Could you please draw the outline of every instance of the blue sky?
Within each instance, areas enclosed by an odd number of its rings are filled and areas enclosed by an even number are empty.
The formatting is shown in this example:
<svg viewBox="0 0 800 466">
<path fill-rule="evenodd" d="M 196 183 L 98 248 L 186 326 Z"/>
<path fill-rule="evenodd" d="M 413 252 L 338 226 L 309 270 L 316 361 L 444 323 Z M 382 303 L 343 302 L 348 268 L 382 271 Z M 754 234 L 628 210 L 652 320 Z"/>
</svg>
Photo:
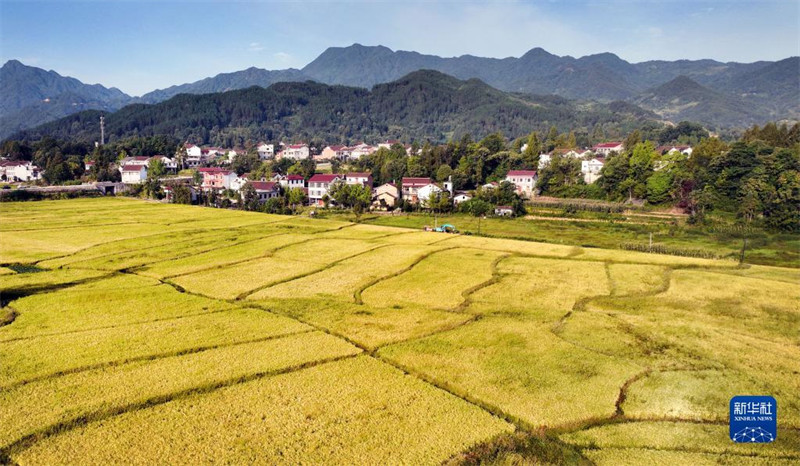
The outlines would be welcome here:
<svg viewBox="0 0 800 466">
<path fill-rule="evenodd" d="M 132 1 L 54 1 L 48 2 L 0 0 L 0 60 L 18 59 L 25 63 L 75 77 L 85 82 L 114 86 L 132 95 L 253 66 L 270 69 L 301 68 L 330 46 L 345 46 L 356 42 L 366 45 L 384 45 L 395 50 L 411 50 L 444 56 L 471 55 L 497 57 L 518 56 L 537 46 L 559 55 L 581 56 L 608 50 L 631 62 L 659 59 L 712 59 L 745 62 L 780 59 L 800 54 L 800 2 L 793 0 L 734 1 L 630 0 L 502 1 L 396 1 L 392 2 L 358 1 L 228 1 L 170 0 L 158 2 Z"/>
</svg>

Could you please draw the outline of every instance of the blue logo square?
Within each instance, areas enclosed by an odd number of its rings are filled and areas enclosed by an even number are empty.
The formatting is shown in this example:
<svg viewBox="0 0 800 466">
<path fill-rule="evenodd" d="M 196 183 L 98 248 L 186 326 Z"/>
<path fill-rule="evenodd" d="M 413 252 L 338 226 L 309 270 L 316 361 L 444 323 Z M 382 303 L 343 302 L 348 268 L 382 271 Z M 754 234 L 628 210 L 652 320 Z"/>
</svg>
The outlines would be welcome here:
<svg viewBox="0 0 800 466">
<path fill-rule="evenodd" d="M 777 437 L 777 401 L 771 396 L 735 396 L 730 401 L 729 424 L 729 435 L 733 442 L 740 443 L 766 443 L 773 442 Z"/>
</svg>

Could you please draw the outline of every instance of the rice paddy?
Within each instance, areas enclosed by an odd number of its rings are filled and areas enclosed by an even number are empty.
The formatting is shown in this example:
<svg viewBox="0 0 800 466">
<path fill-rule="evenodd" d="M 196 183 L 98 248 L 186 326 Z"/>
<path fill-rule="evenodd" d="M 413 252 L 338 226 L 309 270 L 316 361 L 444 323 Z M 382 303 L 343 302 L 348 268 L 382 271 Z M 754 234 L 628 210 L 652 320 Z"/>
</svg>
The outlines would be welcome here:
<svg viewBox="0 0 800 466">
<path fill-rule="evenodd" d="M 800 271 L 781 267 L 739 266 L 734 262 L 437 233 L 381 226 L 104 198 L 0 204 L 0 394 L 0 464 L 442 464 L 797 464 L 800 460 Z M 779 402 L 779 439 L 769 445 L 732 444 L 727 433 L 728 402 L 733 395 L 773 395 Z"/>
</svg>

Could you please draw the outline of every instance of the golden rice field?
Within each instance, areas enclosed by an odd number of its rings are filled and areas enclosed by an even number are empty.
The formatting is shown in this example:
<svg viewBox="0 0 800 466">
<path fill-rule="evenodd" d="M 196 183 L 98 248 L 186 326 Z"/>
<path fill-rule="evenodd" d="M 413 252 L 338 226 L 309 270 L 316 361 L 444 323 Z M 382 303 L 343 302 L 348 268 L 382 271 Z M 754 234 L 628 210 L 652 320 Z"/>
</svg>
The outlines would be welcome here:
<svg viewBox="0 0 800 466">
<path fill-rule="evenodd" d="M 0 204 L 0 464 L 24 465 L 191 464 L 290 464 L 393 465 L 406 464 L 787 465 L 800 463 L 800 269 L 738 265 L 732 262 L 437 233 L 301 217 L 279 216 L 110 198 Z M 772 444 L 734 444 L 728 437 L 728 402 L 733 395 L 773 395 L 778 401 L 779 436 Z"/>
</svg>

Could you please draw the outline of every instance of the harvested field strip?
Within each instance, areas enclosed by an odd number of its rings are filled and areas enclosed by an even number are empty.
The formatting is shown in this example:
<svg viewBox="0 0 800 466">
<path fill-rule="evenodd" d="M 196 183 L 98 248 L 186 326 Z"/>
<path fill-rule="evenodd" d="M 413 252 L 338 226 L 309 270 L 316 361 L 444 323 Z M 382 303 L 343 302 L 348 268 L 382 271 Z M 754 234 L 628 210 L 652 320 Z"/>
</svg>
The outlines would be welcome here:
<svg viewBox="0 0 800 466">
<path fill-rule="evenodd" d="M 210 250 L 179 259 L 170 259 L 151 263 L 136 269 L 135 273 L 160 278 L 170 278 L 210 269 L 216 267 L 231 265 L 266 256 L 275 248 L 283 246 L 291 242 L 297 242 L 307 236 L 281 232 L 242 242 L 216 247 Z"/>
<path fill-rule="evenodd" d="M 307 235 L 289 233 L 280 235 L 274 237 L 262 238 L 269 245 L 263 251 L 258 251 L 258 245 L 251 248 L 238 248 L 231 252 L 230 256 L 231 260 L 219 260 L 218 255 L 224 255 L 228 251 L 223 250 L 215 251 L 210 251 L 207 256 L 198 256 L 186 258 L 184 263 L 180 260 L 172 262 L 179 266 L 187 264 L 186 270 L 182 270 L 178 273 L 172 274 L 161 278 L 171 279 L 202 272 L 231 267 L 266 258 L 272 257 L 275 252 L 288 247 L 306 243 L 315 239 Z M 207 259 L 209 263 L 198 268 L 198 266 L 194 259 Z M 144 274 L 147 274 L 147 270 L 143 269 Z M 233 257 L 240 257 L 234 260 Z M 258 252 L 255 256 L 253 252 Z M 135 271 L 139 273 L 140 269 Z"/>
<path fill-rule="evenodd" d="M 465 311 L 478 314 L 511 316 L 526 320 L 554 323 L 571 310 L 581 301 L 600 294 L 605 295 L 609 292 L 604 264 L 599 262 L 586 262 L 564 259 L 542 258 L 530 258 L 526 256 L 512 256 L 498 264 L 494 282 L 472 294 L 469 305 Z"/>
<path fill-rule="evenodd" d="M 110 364 L 180 353 L 202 347 L 206 348 L 271 336 L 276 336 L 308 330 L 308 327 L 293 320 L 252 309 L 235 309 L 225 312 L 208 314 L 177 320 L 157 322 L 81 333 L 41 337 L 36 339 L 3 343 L 0 347 L 0 386 L 16 385 L 66 373 L 100 367 Z M 39 350 L 33 355 L 29 350 L 33 344 Z"/>
<path fill-rule="evenodd" d="M 733 444 L 728 437 L 728 426 L 702 423 L 672 422 L 622 422 L 592 428 L 578 432 L 560 435 L 563 440 L 583 448 L 650 448 L 665 451 L 670 450 L 705 453 L 743 455 L 756 455 L 768 457 L 800 460 L 800 433 L 789 429 L 783 430 L 774 443 L 767 448 L 763 445 Z"/>
<path fill-rule="evenodd" d="M 69 424 L 78 419 L 99 419 L 123 412 L 132 406 L 157 404 L 153 400 L 170 400 L 186 391 L 233 381 L 246 377 L 273 373 L 317 361 L 358 354 L 361 350 L 341 340 L 320 332 L 312 332 L 279 337 L 274 339 L 224 347 L 167 358 L 144 361 L 70 374 L 24 385 L 0 392 L 0 425 L 4 426 L 0 435 L 0 449 L 27 436 L 55 430 L 55 426 Z M 50 410 L 37 410 L 43 404 L 49 406 Z"/>
<path fill-rule="evenodd" d="M 371 250 L 358 256 L 344 260 L 333 266 L 312 274 L 273 286 L 251 295 L 249 299 L 261 299 L 287 297 L 323 295 L 345 297 L 351 297 L 353 293 L 372 282 L 380 279 L 398 269 L 407 267 L 433 249 L 423 246 L 417 246 L 385 245 Z"/>
<path fill-rule="evenodd" d="M 561 341 L 551 334 L 547 325 L 521 322 L 517 319 L 486 317 L 471 324 L 426 338 L 388 346 L 379 350 L 378 355 L 424 375 L 450 388 L 454 392 L 469 395 L 497 408 L 511 418 L 531 427 L 550 426 L 571 423 L 585 419 L 607 417 L 614 414 L 620 386 L 639 369 L 635 365 L 576 348 Z"/>
<path fill-rule="evenodd" d="M 45 292 L 45 291 L 87 282 L 91 280 L 107 277 L 109 273 L 100 271 L 59 269 L 57 270 L 44 270 L 39 272 L 29 273 L 19 273 L 0 275 L 0 294 L 4 294 L 3 299 L 7 299 L 10 297 L 16 297 L 28 294 Z"/>
<path fill-rule="evenodd" d="M 363 304 L 362 294 L 365 290 L 382 282 L 401 275 L 411 270 L 421 262 L 434 254 L 443 252 L 451 249 L 455 249 L 455 247 L 448 248 L 436 249 L 429 252 L 425 253 L 418 257 L 406 267 L 398 270 L 397 271 L 385 276 L 379 277 L 365 284 L 354 292 L 354 302 L 359 305 Z"/>
<path fill-rule="evenodd" d="M 474 316 L 418 307 L 399 309 L 368 307 L 336 299 L 315 299 L 294 298 L 292 299 L 277 299 L 254 302 L 251 305 L 295 319 L 350 342 L 370 352 L 383 345 L 415 338 L 445 330 L 474 320 Z"/>
<path fill-rule="evenodd" d="M 267 464 L 283 463 L 358 464 L 368 458 L 376 464 L 406 464 L 437 463 L 483 439 L 512 430 L 512 426 L 461 400 L 371 358 L 357 357 L 224 388 L 205 394 L 117 416 L 101 423 L 94 423 L 42 441 L 12 456 L 18 462 L 56 464 L 67 459 L 85 464 L 116 463 L 123 459 L 119 452 L 137 452 L 123 457 L 128 464 L 151 464 L 169 456 L 171 464 L 192 464 L 209 462 Z M 153 439 L 162 439 L 166 450 L 147 447 Z M 180 420 L 188 417 L 194 420 L 190 426 Z"/>
<path fill-rule="evenodd" d="M 294 280 L 300 279 L 329 269 L 347 260 L 359 257 L 375 250 L 388 247 L 388 245 L 376 245 L 369 248 L 355 253 L 328 263 L 320 267 L 298 275 L 277 280 L 252 290 L 247 291 L 240 294 L 235 298 L 238 300 L 247 299 L 252 295 L 256 294 L 271 287 Z"/>
<path fill-rule="evenodd" d="M 412 267 L 409 271 L 378 283 L 363 291 L 361 295 L 364 303 L 371 306 L 382 307 L 413 305 L 429 306 L 438 309 L 451 309 L 459 305 L 463 299 L 463 292 L 492 278 L 491 266 L 493 261 L 503 254 L 499 252 L 473 249 L 450 249 L 429 256 Z M 462 274 L 462 270 L 470 270 L 471 274 Z"/>
<path fill-rule="evenodd" d="M 126 289 L 118 293 L 99 287 L 93 290 L 72 291 L 68 289 L 50 293 L 39 294 L 16 300 L 13 305 L 21 313 L 14 325 L 0 330 L 0 341 L 66 333 L 72 331 L 89 331 L 99 328 L 107 328 L 199 314 L 232 309 L 233 305 L 208 299 L 179 293 L 167 284 Z M 128 280 L 136 281 L 137 277 L 128 274 Z M 90 306 L 85 305 L 89 301 L 95 303 Z"/>
</svg>

